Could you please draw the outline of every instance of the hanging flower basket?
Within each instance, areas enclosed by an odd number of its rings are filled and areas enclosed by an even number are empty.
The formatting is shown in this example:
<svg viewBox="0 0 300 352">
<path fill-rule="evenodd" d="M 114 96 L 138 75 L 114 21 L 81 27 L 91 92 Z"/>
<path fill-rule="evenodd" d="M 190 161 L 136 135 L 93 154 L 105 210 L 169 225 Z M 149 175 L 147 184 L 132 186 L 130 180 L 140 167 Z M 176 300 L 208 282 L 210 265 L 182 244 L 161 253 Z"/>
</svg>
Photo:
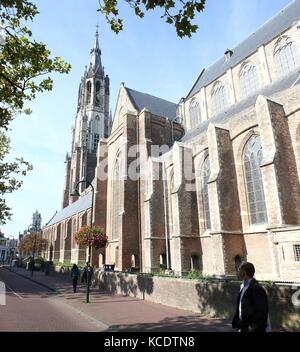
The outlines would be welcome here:
<svg viewBox="0 0 300 352">
<path fill-rule="evenodd" d="M 105 233 L 104 229 L 103 229 L 98 226 L 91 227 L 87 226 L 85 226 L 75 233 L 74 238 L 77 244 L 86 247 L 90 246 L 90 245 L 96 249 L 104 248 L 107 244 L 108 240 L 108 238 Z"/>
</svg>

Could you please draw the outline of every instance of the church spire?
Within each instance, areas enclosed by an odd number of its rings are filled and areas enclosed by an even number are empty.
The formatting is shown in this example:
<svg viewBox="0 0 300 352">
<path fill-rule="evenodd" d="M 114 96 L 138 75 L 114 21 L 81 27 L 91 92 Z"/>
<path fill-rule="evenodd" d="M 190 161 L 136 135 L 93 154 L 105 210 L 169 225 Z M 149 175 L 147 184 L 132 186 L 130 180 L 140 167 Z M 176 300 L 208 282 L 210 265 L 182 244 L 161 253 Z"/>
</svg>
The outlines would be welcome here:
<svg viewBox="0 0 300 352">
<path fill-rule="evenodd" d="M 99 44 L 99 37 L 98 28 L 99 26 L 97 24 L 96 28 L 97 26 L 95 37 L 93 46 L 90 52 L 90 55 L 88 67 L 88 74 L 90 75 L 103 74 L 103 70 L 101 60 L 101 52 Z"/>
</svg>

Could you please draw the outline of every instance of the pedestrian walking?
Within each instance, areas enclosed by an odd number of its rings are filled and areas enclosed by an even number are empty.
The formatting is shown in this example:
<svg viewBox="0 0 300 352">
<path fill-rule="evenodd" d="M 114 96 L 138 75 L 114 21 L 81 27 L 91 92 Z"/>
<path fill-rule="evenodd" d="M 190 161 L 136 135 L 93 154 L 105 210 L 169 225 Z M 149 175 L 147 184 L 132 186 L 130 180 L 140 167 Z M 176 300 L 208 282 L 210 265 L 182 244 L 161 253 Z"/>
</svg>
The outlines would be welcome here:
<svg viewBox="0 0 300 352">
<path fill-rule="evenodd" d="M 93 269 L 89 263 L 87 262 L 85 267 L 84 267 L 81 279 L 82 284 L 83 283 L 87 283 L 87 278 L 90 285 L 91 282 L 91 280 L 93 273 Z"/>
<path fill-rule="evenodd" d="M 71 270 L 71 274 L 73 287 L 73 292 L 76 293 L 78 278 L 80 276 L 80 272 L 76 264 L 74 264 Z"/>
<path fill-rule="evenodd" d="M 239 294 L 237 300 L 236 312 L 232 322 L 232 327 L 239 330 L 241 332 L 262 332 L 271 331 L 270 322 L 268 316 L 268 300 L 266 292 L 254 277 L 255 272 L 255 268 L 253 264 L 248 262 L 244 262 L 239 266 L 238 275 L 239 279 L 243 281 L 241 285 Z"/>
</svg>

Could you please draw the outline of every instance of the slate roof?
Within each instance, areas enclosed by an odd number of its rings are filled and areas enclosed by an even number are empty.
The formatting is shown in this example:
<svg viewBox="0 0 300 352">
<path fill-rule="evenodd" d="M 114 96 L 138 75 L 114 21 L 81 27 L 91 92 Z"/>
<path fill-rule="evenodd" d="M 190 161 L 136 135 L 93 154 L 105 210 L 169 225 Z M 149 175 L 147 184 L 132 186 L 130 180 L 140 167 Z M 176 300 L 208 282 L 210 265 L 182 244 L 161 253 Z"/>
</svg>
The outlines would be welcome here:
<svg viewBox="0 0 300 352">
<path fill-rule="evenodd" d="M 134 107 L 139 111 L 142 111 L 144 107 L 150 112 L 155 115 L 171 119 L 172 120 L 176 118 L 176 112 L 177 104 L 148 94 L 139 92 L 129 88 L 125 87 L 126 90 Z"/>
<path fill-rule="evenodd" d="M 90 208 L 91 208 L 92 198 L 92 192 L 90 192 L 85 195 L 81 197 L 75 202 L 71 204 L 65 208 L 56 213 L 52 218 L 45 226 L 45 227 L 53 225 L 61 221 Z"/>
<path fill-rule="evenodd" d="M 287 89 L 295 85 L 300 84 L 300 73 L 299 68 L 292 72 L 288 75 L 261 89 L 254 94 L 243 100 L 233 105 L 225 111 L 201 123 L 197 126 L 186 133 L 181 140 L 183 142 L 187 142 L 206 130 L 210 122 L 214 123 L 219 124 L 225 123 L 235 115 L 248 108 L 255 105 L 258 95 L 271 96 L 279 92 Z"/>
<path fill-rule="evenodd" d="M 233 54 L 228 60 L 224 56 L 211 66 L 201 72 L 194 85 L 186 97 L 189 98 L 199 91 L 201 87 L 206 86 L 224 74 L 229 68 L 234 66 L 241 62 L 257 50 L 260 46 L 269 42 L 275 37 L 289 28 L 300 19 L 300 0 L 294 0 L 276 15 L 268 21 L 255 32 L 233 49 L 232 48 Z"/>
</svg>

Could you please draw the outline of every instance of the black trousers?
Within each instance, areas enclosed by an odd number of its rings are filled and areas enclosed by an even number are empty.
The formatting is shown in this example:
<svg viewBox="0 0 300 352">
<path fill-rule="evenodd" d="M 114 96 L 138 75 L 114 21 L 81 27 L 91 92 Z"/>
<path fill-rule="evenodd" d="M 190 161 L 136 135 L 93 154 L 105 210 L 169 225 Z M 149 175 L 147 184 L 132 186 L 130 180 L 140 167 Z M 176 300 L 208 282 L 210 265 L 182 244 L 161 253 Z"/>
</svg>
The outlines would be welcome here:
<svg viewBox="0 0 300 352">
<path fill-rule="evenodd" d="M 78 278 L 77 276 L 76 276 L 72 278 L 73 290 L 75 294 L 76 292 Z"/>
</svg>

